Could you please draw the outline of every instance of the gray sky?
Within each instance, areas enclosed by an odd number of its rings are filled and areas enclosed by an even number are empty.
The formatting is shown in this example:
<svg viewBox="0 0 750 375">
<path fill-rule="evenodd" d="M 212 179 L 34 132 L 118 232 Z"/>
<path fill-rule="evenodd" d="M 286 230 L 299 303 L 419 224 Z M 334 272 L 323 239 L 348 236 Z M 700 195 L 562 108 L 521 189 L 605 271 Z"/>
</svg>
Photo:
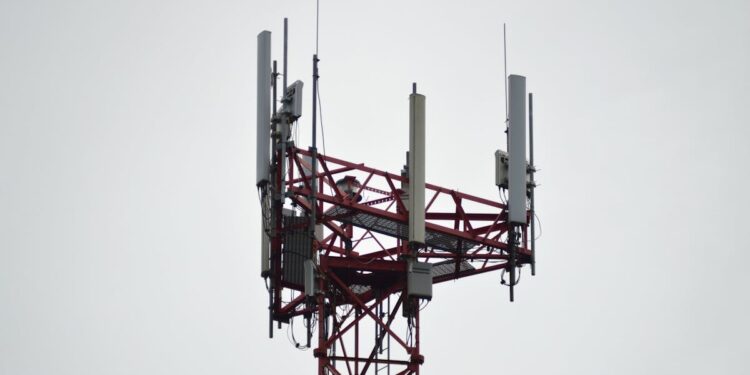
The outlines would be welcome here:
<svg viewBox="0 0 750 375">
<path fill-rule="evenodd" d="M 321 91 L 327 154 L 397 172 L 408 144 L 407 100 L 413 80 L 427 97 L 427 181 L 493 199 L 492 151 L 503 146 L 502 22 L 509 26 L 509 73 L 527 75 L 529 88 L 534 94 L 539 188 L 537 205 L 542 224 L 537 277 L 523 279 L 512 305 L 496 273 L 439 285 L 433 301 L 423 313 L 424 374 L 477 373 L 530 374 L 745 374 L 750 372 L 750 302 L 745 208 L 750 207 L 746 192 L 750 109 L 750 2 L 631 1 L 623 2 L 392 1 L 364 2 L 322 0 L 320 25 Z M 267 339 L 266 296 L 258 265 L 259 206 L 254 184 L 256 34 L 265 28 L 273 32 L 273 55 L 281 60 L 282 17 L 290 17 L 290 80 L 305 80 L 308 101 L 315 26 L 314 1 L 79 1 L 6 1 L 0 2 L 0 374 L 209 374 L 314 373 L 313 353 L 294 350 L 281 330 L 274 340 Z M 303 145 L 309 143 L 310 105 L 306 102 L 301 127 Z"/>
</svg>

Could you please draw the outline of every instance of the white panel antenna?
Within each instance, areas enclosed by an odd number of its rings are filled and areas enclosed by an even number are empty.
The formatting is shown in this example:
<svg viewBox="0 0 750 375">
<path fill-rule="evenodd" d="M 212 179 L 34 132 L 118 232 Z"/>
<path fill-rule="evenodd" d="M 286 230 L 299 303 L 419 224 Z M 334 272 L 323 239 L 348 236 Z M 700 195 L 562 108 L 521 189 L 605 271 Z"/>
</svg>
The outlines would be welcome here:
<svg viewBox="0 0 750 375">
<path fill-rule="evenodd" d="M 509 159 L 508 176 L 509 198 L 508 202 L 509 208 L 509 223 L 514 224 L 525 224 L 527 220 L 526 215 L 527 181 L 526 146 L 526 78 L 518 75 L 512 75 L 508 76 L 509 94 L 509 130 L 508 143 Z"/>
<path fill-rule="evenodd" d="M 256 146 L 256 184 L 259 186 L 268 183 L 270 174 L 270 151 L 271 95 L 272 80 L 271 59 L 271 31 L 264 31 L 258 34 L 257 71 L 257 123 Z"/>
<path fill-rule="evenodd" d="M 408 202 L 409 220 L 409 241 L 422 244 L 425 244 L 425 96 L 416 93 L 416 84 L 414 84 L 413 92 L 410 96 L 410 137 L 409 135 L 410 148 L 408 156 L 409 184 L 409 198 Z"/>
</svg>

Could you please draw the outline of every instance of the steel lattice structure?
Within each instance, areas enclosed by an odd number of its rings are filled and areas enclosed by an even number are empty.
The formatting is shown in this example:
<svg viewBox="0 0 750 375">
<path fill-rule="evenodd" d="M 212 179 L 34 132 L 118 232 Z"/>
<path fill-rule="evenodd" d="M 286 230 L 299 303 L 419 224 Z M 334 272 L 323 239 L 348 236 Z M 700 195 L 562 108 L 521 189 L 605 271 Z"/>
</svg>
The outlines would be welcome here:
<svg viewBox="0 0 750 375">
<path fill-rule="evenodd" d="M 518 268 L 531 264 L 531 274 L 535 274 L 534 239 L 534 180 L 532 95 L 528 94 L 530 164 L 526 160 L 526 82 L 524 76 L 508 75 L 507 152 L 495 152 L 495 183 L 502 192 L 508 191 L 508 204 L 425 183 L 425 96 L 417 93 L 415 82 L 410 96 L 409 150 L 405 167 L 397 174 L 317 153 L 316 143 L 318 57 L 313 54 L 312 107 L 312 146 L 307 150 L 296 147 L 291 132 L 301 114 L 303 84 L 300 80 L 288 85 L 286 59 L 287 20 L 285 18 L 283 75 L 276 70 L 276 60 L 271 65 L 271 33 L 265 30 L 258 35 L 257 185 L 260 193 L 263 218 L 261 275 L 267 280 L 269 304 L 269 336 L 273 337 L 274 323 L 285 323 L 297 348 L 312 348 L 318 363 L 318 374 L 364 374 L 371 373 L 418 374 L 424 358 L 420 350 L 420 310 L 431 300 L 433 284 L 500 270 L 502 283 L 508 285 L 512 302 Z M 297 343 L 293 326 L 295 319 L 305 321 L 305 343 Z M 277 78 L 283 76 L 281 107 L 277 108 Z"/>
<path fill-rule="evenodd" d="M 433 264 L 433 284 L 493 271 L 510 270 L 512 262 L 517 266 L 532 262 L 526 225 L 519 229 L 519 242 L 511 249 L 508 243 L 510 226 L 507 222 L 507 208 L 505 204 L 429 184 L 425 186 L 429 200 L 425 208 L 426 222 L 426 244 L 415 251 L 407 241 L 408 214 L 405 209 L 405 190 L 400 187 L 408 182 L 406 177 L 324 155 L 316 155 L 321 170 L 312 177 L 311 151 L 290 147 L 286 154 L 288 168 L 284 181 L 288 197 L 302 213 L 297 224 L 285 227 L 282 219 L 273 223 L 271 250 L 272 319 L 285 323 L 298 316 L 307 317 L 307 321 L 317 321 L 317 346 L 313 352 L 318 361 L 319 374 L 332 373 L 364 374 L 375 365 L 388 365 L 399 368 L 398 374 L 417 374 L 424 358 L 420 351 L 418 301 L 408 299 L 404 293 L 408 258 L 414 257 Z M 312 237 L 312 258 L 317 260 L 317 293 L 313 300 L 304 296 L 304 284 L 284 278 L 284 243 L 290 231 L 306 232 L 313 208 L 310 203 L 314 178 L 317 183 L 315 210 L 318 224 L 326 227 L 325 236 Z M 359 336 L 360 327 L 366 319 L 375 325 L 377 337 L 365 351 Z M 412 311 L 406 323 L 413 336 L 400 335 L 391 328 L 400 310 Z M 396 342 L 395 357 L 382 358 L 384 341 Z M 297 294 L 289 301 L 281 301 L 286 288 Z M 283 215 L 278 205 L 274 217 L 280 219 Z M 276 182 L 282 184 L 282 176 L 277 168 Z M 348 307 L 346 314 L 337 314 L 341 306 Z M 396 301 L 389 306 L 383 306 L 392 296 Z M 343 339 L 352 336 L 347 344 Z"/>
</svg>

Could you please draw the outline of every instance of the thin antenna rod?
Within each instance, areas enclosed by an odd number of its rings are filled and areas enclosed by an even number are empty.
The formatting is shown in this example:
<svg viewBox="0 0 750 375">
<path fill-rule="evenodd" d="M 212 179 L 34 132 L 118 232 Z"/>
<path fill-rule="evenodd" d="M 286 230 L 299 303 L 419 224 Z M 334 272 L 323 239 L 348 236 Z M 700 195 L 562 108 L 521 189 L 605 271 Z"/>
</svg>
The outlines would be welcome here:
<svg viewBox="0 0 750 375">
<path fill-rule="evenodd" d="M 312 148 L 316 150 L 317 132 L 317 92 L 318 70 L 318 58 L 316 53 L 313 57 L 313 82 L 312 95 L 313 99 L 312 116 Z M 316 159 L 315 159 L 313 154 L 313 166 L 315 166 Z M 314 194 L 314 188 L 313 191 Z"/>
<path fill-rule="evenodd" d="M 317 211 L 316 195 L 317 189 L 317 150 L 316 145 L 317 136 L 316 132 L 317 124 L 317 91 L 318 69 L 318 60 L 317 55 L 313 55 L 313 83 L 312 94 L 313 98 L 312 121 L 312 145 L 310 148 L 312 166 L 311 177 L 310 209 L 309 232 L 312 250 L 314 248 L 315 236 L 315 231 Z M 311 347 L 311 330 L 310 319 L 307 318 L 308 322 L 307 329 L 307 347 Z M 307 255 L 309 259 L 314 259 L 312 252 Z"/>
<path fill-rule="evenodd" d="M 503 27 L 503 44 L 504 66 L 504 79 L 505 101 L 506 127 L 508 123 L 508 92 L 507 81 L 508 77 L 507 70 L 507 52 L 506 29 L 506 25 L 504 22 Z"/>
<path fill-rule="evenodd" d="M 504 80 L 505 102 L 505 106 L 506 118 L 505 122 L 506 128 L 506 148 L 510 153 L 509 109 L 508 86 L 507 61 L 507 38 L 506 25 L 504 22 L 503 27 L 503 47 L 504 69 Z M 509 287 L 510 301 L 514 301 L 515 269 L 515 255 L 516 251 L 515 247 L 516 237 L 516 233 L 515 226 L 511 224 L 508 234 L 509 254 L 509 261 L 510 267 L 509 271 L 510 277 Z"/>
<path fill-rule="evenodd" d="M 529 107 L 529 142 L 530 164 L 530 184 L 531 182 L 530 191 L 530 200 L 531 222 L 531 273 L 533 277 L 535 274 L 535 209 L 535 188 L 534 175 L 535 171 L 534 156 L 533 119 L 533 93 L 528 93 Z"/>
<path fill-rule="evenodd" d="M 315 55 L 319 55 L 319 7 L 320 1 L 318 0 L 316 2 L 316 51 Z"/>
<path fill-rule="evenodd" d="M 517 236 L 516 231 L 516 225 L 511 224 L 509 232 L 509 242 L 510 252 L 509 256 L 510 270 L 509 269 L 510 279 L 509 286 L 510 302 L 514 302 L 514 288 L 516 280 L 516 240 Z"/>
<path fill-rule="evenodd" d="M 276 118 L 277 96 L 277 77 L 278 79 L 277 61 L 273 59 L 273 64 L 272 81 L 273 85 L 272 88 L 273 92 L 272 105 L 273 114 L 272 118 L 275 119 Z M 273 338 L 273 314 L 274 298 L 273 294 L 274 286 L 274 278 L 271 276 L 270 281 L 271 288 L 269 288 L 269 338 Z M 273 156 L 274 162 L 274 166 L 276 161 L 276 152 L 274 146 Z M 271 256 L 271 263 L 273 263 L 273 256 Z M 274 183 L 276 178 L 273 178 Z M 273 269 L 273 266 L 268 268 Z"/>
<path fill-rule="evenodd" d="M 286 94 L 287 86 L 287 70 L 288 60 L 287 56 L 288 46 L 288 18 L 284 17 L 284 34 L 283 39 L 284 37 L 283 50 L 283 77 L 282 96 Z"/>
</svg>

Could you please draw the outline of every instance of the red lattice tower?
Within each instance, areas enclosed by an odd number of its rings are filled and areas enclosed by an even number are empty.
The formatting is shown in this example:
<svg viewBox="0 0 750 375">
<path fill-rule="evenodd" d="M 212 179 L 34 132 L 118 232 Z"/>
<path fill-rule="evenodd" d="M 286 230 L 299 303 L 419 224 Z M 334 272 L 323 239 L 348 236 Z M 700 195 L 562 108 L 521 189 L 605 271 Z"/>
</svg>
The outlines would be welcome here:
<svg viewBox="0 0 750 375">
<path fill-rule="evenodd" d="M 403 200 L 404 192 L 400 187 L 406 181 L 406 177 L 323 155 L 317 155 L 321 170 L 316 176 L 318 184 L 316 210 L 319 224 L 326 228 L 324 237 L 312 240 L 314 255 L 319 261 L 316 278 L 317 290 L 313 302 L 304 296 L 304 283 L 285 280 L 282 268 L 283 240 L 294 236 L 283 234 L 292 231 L 307 233 L 311 207 L 309 199 L 312 187 L 309 162 L 311 155 L 309 151 L 293 148 L 287 151 L 289 170 L 286 183 L 290 198 L 304 214 L 299 217 L 298 226 L 283 227 L 282 219 L 276 222 L 271 249 L 272 269 L 273 319 L 282 322 L 301 316 L 317 321 L 317 347 L 314 351 L 321 375 L 327 370 L 334 374 L 345 372 L 355 374 L 366 373 L 367 369 L 376 364 L 400 365 L 403 374 L 417 373 L 424 359 L 419 348 L 419 311 L 416 298 L 407 299 L 405 293 L 408 259 L 433 263 L 433 284 L 487 272 L 511 269 L 506 205 L 430 184 L 425 185 L 429 200 L 425 208 L 426 245 L 417 249 L 410 247 L 405 235 L 409 220 Z M 527 225 L 520 229 L 521 240 L 515 251 L 517 265 L 531 263 L 531 252 L 528 247 Z M 411 313 L 407 320 L 413 334 L 410 339 L 391 330 L 392 323 L 405 306 Z M 364 319 L 377 326 L 379 335 L 365 351 L 358 335 Z M 387 337 L 399 350 L 391 350 L 392 357 L 383 359 L 381 347 Z M 281 302 L 286 289 L 294 291 L 291 301 Z M 354 192 L 341 187 L 348 179 Z M 390 310 L 384 304 L 392 295 Z"/>
<path fill-rule="evenodd" d="M 526 98 L 525 77 L 509 76 L 508 153 L 496 152 L 496 182 L 501 192 L 509 191 L 507 204 L 424 183 L 424 96 L 417 94 L 415 84 L 410 100 L 410 157 L 400 174 L 391 173 L 317 153 L 316 141 L 317 56 L 313 56 L 313 146 L 306 150 L 296 147 L 289 134 L 300 114 L 302 83 L 298 81 L 288 86 L 285 79 L 280 111 L 275 108 L 277 79 L 276 63 L 270 64 L 270 31 L 259 34 L 258 98 L 258 183 L 263 211 L 262 276 L 267 279 L 269 298 L 269 335 L 273 337 L 274 323 L 286 323 L 297 348 L 314 348 L 313 353 L 318 362 L 318 374 L 364 374 L 369 373 L 418 374 L 424 358 L 420 350 L 420 311 L 432 297 L 432 285 L 492 271 L 501 271 L 501 281 L 509 286 L 511 302 L 518 269 L 528 263 L 534 275 L 534 179 L 531 93 L 528 97 L 530 164 L 526 162 Z M 298 344 L 293 325 L 295 321 L 304 321 L 305 341 Z"/>
</svg>

